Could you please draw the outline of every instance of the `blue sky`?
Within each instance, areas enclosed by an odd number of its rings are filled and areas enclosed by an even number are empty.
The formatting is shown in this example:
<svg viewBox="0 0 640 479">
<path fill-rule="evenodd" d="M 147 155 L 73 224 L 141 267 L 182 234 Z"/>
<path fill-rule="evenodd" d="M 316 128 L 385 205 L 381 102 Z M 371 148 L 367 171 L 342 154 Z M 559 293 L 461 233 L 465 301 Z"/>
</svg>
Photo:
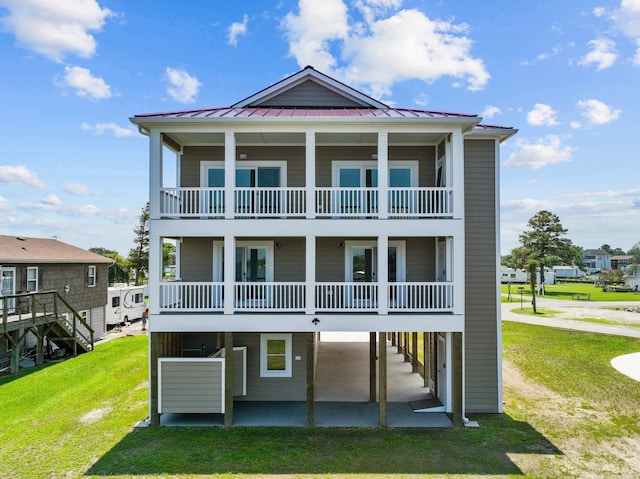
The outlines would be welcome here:
<svg viewBox="0 0 640 479">
<path fill-rule="evenodd" d="M 83 248 L 101 246 L 127 255 L 133 244 L 133 228 L 148 197 L 148 142 L 128 121 L 133 114 L 230 105 L 308 65 L 394 106 L 482 114 L 484 123 L 518 128 L 520 133 L 503 144 L 501 161 L 502 253 L 516 246 L 528 219 L 542 208 L 558 214 L 574 243 L 588 249 L 607 243 L 626 250 L 640 240 L 640 134 L 636 131 L 640 110 L 640 0 L 525 1 L 301 0 L 232 2 L 147 0 L 0 0 L 0 234 L 53 237 Z"/>
</svg>

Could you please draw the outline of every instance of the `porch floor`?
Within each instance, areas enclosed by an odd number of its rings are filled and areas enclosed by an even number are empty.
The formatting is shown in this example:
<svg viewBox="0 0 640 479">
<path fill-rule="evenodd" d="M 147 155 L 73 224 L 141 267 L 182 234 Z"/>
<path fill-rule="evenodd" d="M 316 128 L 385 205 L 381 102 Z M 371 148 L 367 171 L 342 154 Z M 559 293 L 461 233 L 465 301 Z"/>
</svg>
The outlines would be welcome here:
<svg viewBox="0 0 640 479">
<path fill-rule="evenodd" d="M 379 423 L 379 406 L 377 402 L 369 402 L 369 333 L 335 333 L 322 333 L 318 349 L 318 365 L 316 377 L 316 390 L 314 408 L 314 425 L 322 427 L 377 427 Z M 452 422 L 444 412 L 415 412 L 409 403 L 427 398 L 430 394 L 420 375 L 412 373 L 410 363 L 405 362 L 403 355 L 397 353 L 397 348 L 387 343 L 388 388 L 387 427 L 453 427 Z M 233 426 L 306 426 L 306 403 L 302 401 L 234 401 Z M 224 426 L 224 414 L 186 414 L 166 413 L 161 415 L 161 426 Z M 149 424 L 148 418 L 137 425 L 143 427 Z"/>
</svg>

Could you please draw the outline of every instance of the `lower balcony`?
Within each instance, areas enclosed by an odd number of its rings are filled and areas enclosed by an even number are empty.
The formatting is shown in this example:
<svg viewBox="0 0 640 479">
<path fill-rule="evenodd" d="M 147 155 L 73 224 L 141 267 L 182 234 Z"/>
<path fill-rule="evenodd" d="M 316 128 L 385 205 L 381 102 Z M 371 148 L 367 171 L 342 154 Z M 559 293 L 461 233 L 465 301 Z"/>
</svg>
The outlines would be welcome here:
<svg viewBox="0 0 640 479">
<path fill-rule="evenodd" d="M 315 304 L 313 312 L 376 312 L 380 305 L 380 293 L 385 294 L 388 312 L 396 313 L 453 312 L 454 283 L 436 282 L 407 282 L 386 284 L 386 288 L 375 283 L 360 282 L 324 283 L 317 282 L 312 284 Z M 236 282 L 234 285 L 233 312 L 303 312 L 307 310 L 307 282 Z M 159 284 L 160 312 L 223 312 L 225 308 L 224 282 L 181 282 L 177 281 Z"/>
</svg>

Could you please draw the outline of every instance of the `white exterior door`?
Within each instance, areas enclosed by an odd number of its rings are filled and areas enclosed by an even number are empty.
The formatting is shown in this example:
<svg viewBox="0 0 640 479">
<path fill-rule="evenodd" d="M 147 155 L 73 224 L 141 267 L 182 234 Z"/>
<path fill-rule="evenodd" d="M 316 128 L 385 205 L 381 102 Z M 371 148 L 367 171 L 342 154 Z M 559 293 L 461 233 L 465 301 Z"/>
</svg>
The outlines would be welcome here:
<svg viewBox="0 0 640 479">
<path fill-rule="evenodd" d="M 446 338 L 442 336 L 438 335 L 437 356 L 437 396 L 444 405 L 447 406 L 447 367 L 446 360 L 447 356 L 446 345 Z"/>
<path fill-rule="evenodd" d="M 16 278 L 16 268 L 0 268 L 0 296 L 9 296 L 15 294 Z M 11 299 L 7 301 L 7 309 L 9 313 L 13 312 L 15 308 L 15 299 Z M 0 303 L 0 311 L 2 311 L 4 307 L 4 301 Z"/>
</svg>

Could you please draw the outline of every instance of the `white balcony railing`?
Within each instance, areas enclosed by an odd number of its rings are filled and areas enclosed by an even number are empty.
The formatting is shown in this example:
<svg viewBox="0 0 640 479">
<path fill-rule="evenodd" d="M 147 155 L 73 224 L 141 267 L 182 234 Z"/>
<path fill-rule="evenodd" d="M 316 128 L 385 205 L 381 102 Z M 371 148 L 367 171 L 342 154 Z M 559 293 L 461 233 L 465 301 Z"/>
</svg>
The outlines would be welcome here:
<svg viewBox="0 0 640 479">
<path fill-rule="evenodd" d="M 343 283 L 316 283 L 315 289 L 316 295 L 316 311 L 375 311 L 378 305 L 378 285 L 375 283 L 351 282 Z"/>
<path fill-rule="evenodd" d="M 316 188 L 316 201 L 315 206 L 316 214 L 321 215 L 329 215 L 333 217 L 358 217 L 377 216 L 378 212 L 378 188 Z"/>
<path fill-rule="evenodd" d="M 427 217 L 450 216 L 453 214 L 453 188 L 437 187 L 439 188 L 414 188 L 391 188 L 388 192 L 389 217 Z"/>
<path fill-rule="evenodd" d="M 160 209 L 160 215 L 167 217 L 223 217 L 225 212 L 224 195 L 224 188 L 214 188 L 195 187 L 191 188 L 162 188 L 160 192 L 161 196 Z"/>
<path fill-rule="evenodd" d="M 302 217 L 306 215 L 306 192 L 304 188 L 235 188 L 234 193 L 234 218 Z M 214 188 L 194 187 L 192 188 L 161 188 L 160 214 L 162 217 L 193 218 L 223 218 L 225 214 L 225 188 Z M 453 215 L 453 188 L 428 188 L 417 187 L 413 188 L 389 188 L 388 193 L 388 216 L 394 218 L 437 217 L 445 217 Z M 375 188 L 315 188 L 315 215 L 322 216 L 356 218 L 370 218 L 379 216 L 379 190 Z"/>
<path fill-rule="evenodd" d="M 235 217 L 287 217 L 304 216 L 306 213 L 306 193 L 304 188 L 237 188 L 234 190 L 235 200 Z"/>
<path fill-rule="evenodd" d="M 389 311 L 420 312 L 448 312 L 453 311 L 453 283 L 439 283 L 435 282 L 427 283 L 413 283 L 404 282 L 388 284 L 388 295 L 389 299 L 388 306 Z"/>
<path fill-rule="evenodd" d="M 164 282 L 160 284 L 159 290 L 160 308 L 163 311 L 182 311 L 186 312 L 191 311 L 195 312 L 220 311 L 223 309 L 223 297 L 224 285 L 220 282 Z"/>
<path fill-rule="evenodd" d="M 265 282 L 243 282 L 234 284 L 235 294 L 235 311 L 301 311 L 305 309 L 305 283 L 287 283 Z"/>
<path fill-rule="evenodd" d="M 239 282 L 234 284 L 234 311 L 243 312 L 303 312 L 306 306 L 306 282 Z M 388 297 L 388 311 L 393 312 L 452 312 L 454 287 L 452 283 L 414 283 L 404 282 L 388 284 L 386 290 Z M 164 312 L 207 312 L 224 310 L 224 284 L 220 282 L 176 282 L 162 282 L 159 289 L 160 309 Z M 385 291 L 376 283 L 355 282 L 335 283 L 312 283 L 315 290 L 315 312 L 374 312 L 378 309 L 380 291 Z"/>
</svg>

